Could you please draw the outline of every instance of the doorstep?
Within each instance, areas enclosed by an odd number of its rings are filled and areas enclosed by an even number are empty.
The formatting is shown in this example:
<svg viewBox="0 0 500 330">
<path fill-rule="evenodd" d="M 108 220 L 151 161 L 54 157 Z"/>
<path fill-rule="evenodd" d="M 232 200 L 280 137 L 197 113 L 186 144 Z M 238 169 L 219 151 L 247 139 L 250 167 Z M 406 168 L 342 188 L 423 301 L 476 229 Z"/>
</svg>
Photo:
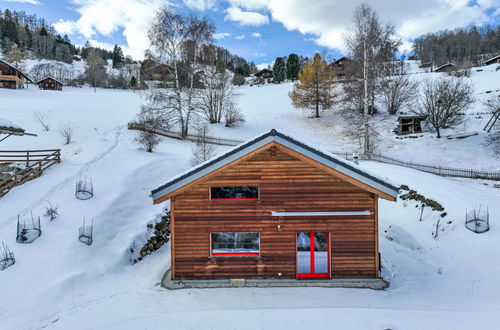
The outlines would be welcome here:
<svg viewBox="0 0 500 330">
<path fill-rule="evenodd" d="M 225 288 L 248 287 L 260 287 L 264 288 L 277 287 L 313 287 L 336 288 L 367 288 L 377 290 L 382 290 L 388 287 L 389 283 L 382 279 L 349 279 L 345 278 L 339 279 L 316 279 L 312 280 L 280 279 L 249 279 L 245 280 L 241 279 L 223 280 L 172 280 L 170 270 L 167 270 L 162 280 L 161 285 L 166 288 L 171 290 L 193 288 Z"/>
</svg>

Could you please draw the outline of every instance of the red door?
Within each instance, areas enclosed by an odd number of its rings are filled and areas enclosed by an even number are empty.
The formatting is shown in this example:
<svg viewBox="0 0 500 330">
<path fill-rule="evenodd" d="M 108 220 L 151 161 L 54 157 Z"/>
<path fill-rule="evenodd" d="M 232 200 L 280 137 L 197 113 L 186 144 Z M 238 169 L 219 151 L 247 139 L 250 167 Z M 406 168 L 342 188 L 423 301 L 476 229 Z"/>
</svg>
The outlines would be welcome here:
<svg viewBox="0 0 500 330">
<path fill-rule="evenodd" d="M 326 232 L 299 232 L 297 235 L 297 278 L 330 278 L 330 233 Z"/>
</svg>

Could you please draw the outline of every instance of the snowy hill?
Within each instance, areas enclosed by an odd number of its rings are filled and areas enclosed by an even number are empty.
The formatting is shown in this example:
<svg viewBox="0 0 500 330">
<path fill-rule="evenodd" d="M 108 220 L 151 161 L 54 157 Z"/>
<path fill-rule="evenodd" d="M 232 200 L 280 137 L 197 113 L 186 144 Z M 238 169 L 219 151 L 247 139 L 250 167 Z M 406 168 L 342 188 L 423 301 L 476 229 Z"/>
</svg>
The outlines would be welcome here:
<svg viewBox="0 0 500 330">
<path fill-rule="evenodd" d="M 1 329 L 257 329 L 310 329 L 322 327 L 335 319 L 335 325 L 343 329 L 495 329 L 499 321 L 500 285 L 496 280 L 500 262 L 498 219 L 500 215 L 500 187 L 497 182 L 440 177 L 401 167 L 362 161 L 362 166 L 398 184 L 405 184 L 442 204 L 447 214 L 441 222 L 442 231 L 436 240 L 432 236 L 441 213 L 426 209 L 420 222 L 420 211 L 412 201 L 380 202 L 380 242 L 384 278 L 390 282 L 390 287 L 383 291 L 352 289 L 292 288 L 252 288 L 167 291 L 158 285 L 169 264 L 169 244 L 135 265 L 129 262 L 129 249 L 134 241 L 140 245 L 148 235 L 146 225 L 157 221 L 166 205 L 152 205 L 150 191 L 171 177 L 189 168 L 193 143 L 164 139 L 155 153 L 146 153 L 134 143 L 135 132 L 126 129 L 126 125 L 140 109 L 142 94 L 126 91 L 79 88 L 65 88 L 62 92 L 30 90 L 0 90 L 2 104 L 16 104 L 16 108 L 3 108 L 0 116 L 39 136 L 11 137 L 1 143 L 2 150 L 62 148 L 62 163 L 49 169 L 43 176 L 16 188 L 0 199 L 0 241 L 4 241 L 16 255 L 16 264 L 0 273 Z M 241 139 L 247 139 L 271 128 L 280 129 L 323 149 L 351 151 L 358 145 L 343 134 L 345 121 L 335 110 L 319 119 L 310 119 L 302 112 L 293 108 L 288 97 L 292 84 L 239 87 L 239 103 L 247 122 L 240 127 L 228 128 L 218 125 L 212 127 L 212 135 Z M 430 131 L 415 139 L 396 139 L 391 129 L 396 125 L 395 117 L 384 116 L 379 148 L 384 153 L 402 158 L 464 167 L 498 169 L 500 163 L 496 155 L 484 145 L 485 133 L 481 130 L 488 118 L 474 114 L 483 111 L 481 101 L 490 95 L 485 91 L 500 89 L 500 71 L 486 67 L 472 69 L 471 80 L 475 83 L 478 101 L 471 109 L 466 126 L 446 130 L 443 135 L 476 130 L 479 135 L 463 140 L 436 139 Z M 52 222 L 42 218 L 42 236 L 30 245 L 17 244 L 15 240 L 17 216 L 42 215 L 48 202 L 59 206 L 60 216 Z M 474 234 L 464 227 L 465 210 L 480 206 L 489 207 L 491 230 L 484 234 Z M 75 181 L 84 176 L 92 177 L 95 197 L 83 202 L 74 197 Z M 78 241 L 78 228 L 84 219 L 94 219 L 94 243 L 88 247 Z M 74 142 L 66 146 L 58 132 L 59 126 L 67 122 L 75 129 Z M 52 130 L 44 132 L 32 116 L 40 111 L 47 115 Z M 436 73 L 418 73 L 414 77 L 438 77 Z"/>
</svg>

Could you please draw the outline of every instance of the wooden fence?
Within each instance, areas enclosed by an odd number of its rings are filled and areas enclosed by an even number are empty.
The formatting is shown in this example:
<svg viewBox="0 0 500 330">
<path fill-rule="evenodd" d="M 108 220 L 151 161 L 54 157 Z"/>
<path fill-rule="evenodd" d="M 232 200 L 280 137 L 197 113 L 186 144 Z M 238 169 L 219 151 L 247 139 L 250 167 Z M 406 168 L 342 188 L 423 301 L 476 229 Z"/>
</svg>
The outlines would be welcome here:
<svg viewBox="0 0 500 330">
<path fill-rule="evenodd" d="M 359 159 L 370 160 L 407 167 L 442 176 L 447 176 L 468 178 L 477 179 L 500 180 L 500 171 L 493 171 L 479 170 L 460 168 L 447 167 L 409 161 L 405 161 L 380 154 L 374 154 L 369 156 L 363 155 L 359 155 Z M 331 152 L 334 154 L 349 160 L 353 160 L 353 153 L 345 152 Z"/>
<path fill-rule="evenodd" d="M 200 138 L 196 135 L 188 134 L 184 139 L 180 133 L 172 131 L 162 128 L 155 128 L 139 124 L 139 123 L 132 122 L 128 124 L 128 130 L 135 130 L 144 131 L 167 137 L 181 140 L 185 140 L 197 142 Z M 227 146 L 235 146 L 240 144 L 243 142 L 242 140 L 228 139 L 213 137 L 205 137 L 207 143 L 211 144 Z"/>
<path fill-rule="evenodd" d="M 48 150 L 10 150 L 6 151 L 0 150 L 0 164 L 13 164 L 23 168 L 20 170 L 13 170 L 13 172 L 6 177 L 0 180 L 0 197 L 4 195 L 14 187 L 38 177 L 42 175 L 44 170 L 61 161 L 60 149 L 52 149 Z"/>
</svg>

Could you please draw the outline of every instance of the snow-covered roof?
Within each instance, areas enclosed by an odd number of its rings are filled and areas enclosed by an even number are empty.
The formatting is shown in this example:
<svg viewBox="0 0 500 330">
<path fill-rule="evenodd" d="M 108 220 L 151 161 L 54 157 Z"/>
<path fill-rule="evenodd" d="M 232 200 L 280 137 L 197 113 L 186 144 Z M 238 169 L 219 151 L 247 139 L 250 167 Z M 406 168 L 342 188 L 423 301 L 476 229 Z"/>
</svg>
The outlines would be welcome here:
<svg viewBox="0 0 500 330">
<path fill-rule="evenodd" d="M 45 80 L 50 78 L 51 79 L 61 84 L 62 85 L 64 85 L 64 83 L 57 79 L 52 76 L 45 76 L 44 78 L 40 79 L 36 82 L 34 83 L 38 84 Z"/>
<path fill-rule="evenodd" d="M 24 73 L 19 69 L 13 65 L 9 63 L 4 60 L 0 59 L 0 62 L 3 63 L 8 66 L 17 71 L 28 80 L 31 82 L 33 82 L 32 79 L 31 79 Z"/>
<path fill-rule="evenodd" d="M 449 66 L 453 66 L 455 65 L 451 63 L 447 63 L 439 67 L 434 70 L 436 72 L 441 69 Z"/>
<path fill-rule="evenodd" d="M 258 136 L 231 149 L 227 152 L 198 165 L 172 178 L 163 185 L 157 188 L 152 191 L 152 196 L 155 203 L 163 201 L 160 199 L 193 181 L 197 180 L 210 173 L 272 142 L 275 142 L 291 149 L 311 159 L 353 178 L 356 181 L 371 187 L 375 190 L 393 198 L 397 198 L 398 188 L 386 179 L 369 172 L 354 163 L 345 160 L 330 153 L 308 145 L 290 136 L 273 129 Z"/>
<path fill-rule="evenodd" d="M 485 61 L 484 63 L 489 63 L 487 62 L 493 61 L 499 58 L 500 58 L 500 54 L 498 55 L 493 57 Z"/>
<path fill-rule="evenodd" d="M 24 133 L 24 129 L 8 120 L 3 118 L 0 118 L 0 134 L 4 134 L 23 135 Z"/>
</svg>

